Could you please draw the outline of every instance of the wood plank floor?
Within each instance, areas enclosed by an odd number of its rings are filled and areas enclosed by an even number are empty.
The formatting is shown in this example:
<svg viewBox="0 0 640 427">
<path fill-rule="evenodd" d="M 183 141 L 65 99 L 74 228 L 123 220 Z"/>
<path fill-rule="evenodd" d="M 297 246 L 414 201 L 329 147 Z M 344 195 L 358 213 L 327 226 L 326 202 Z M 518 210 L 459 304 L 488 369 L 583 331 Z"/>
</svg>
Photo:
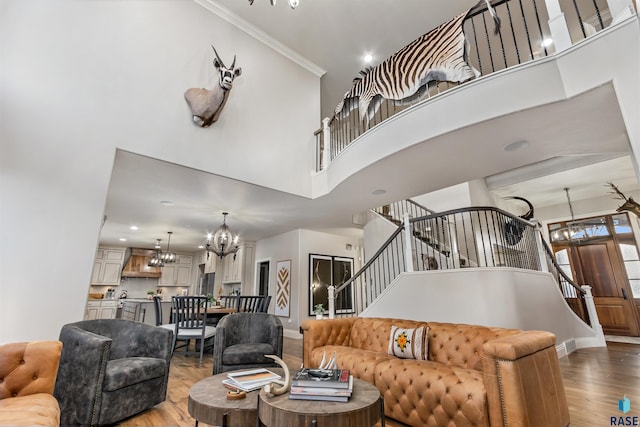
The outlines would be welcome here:
<svg viewBox="0 0 640 427">
<path fill-rule="evenodd" d="M 581 349 L 559 360 L 569 407 L 572 426 L 610 426 L 610 417 L 623 415 L 617 410 L 618 400 L 626 396 L 631 400 L 631 411 L 625 415 L 640 416 L 640 345 L 617 343 L 608 343 L 607 348 Z M 212 356 L 207 357 L 200 367 L 196 356 L 184 356 L 177 353 L 172 360 L 168 389 L 167 400 L 154 408 L 117 424 L 122 427 L 139 426 L 194 426 L 195 420 L 188 415 L 187 404 L 189 389 L 196 382 L 211 375 L 212 371 Z M 302 365 L 302 340 L 284 338 L 284 360 L 290 368 Z"/>
</svg>

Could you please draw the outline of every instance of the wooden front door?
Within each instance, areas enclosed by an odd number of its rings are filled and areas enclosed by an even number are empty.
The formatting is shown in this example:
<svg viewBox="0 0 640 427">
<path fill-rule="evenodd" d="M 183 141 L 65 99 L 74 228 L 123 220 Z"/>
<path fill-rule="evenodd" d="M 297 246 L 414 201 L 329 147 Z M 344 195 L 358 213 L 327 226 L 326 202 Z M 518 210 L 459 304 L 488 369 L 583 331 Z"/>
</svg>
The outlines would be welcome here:
<svg viewBox="0 0 640 427">
<path fill-rule="evenodd" d="M 613 240 L 602 242 L 576 245 L 573 252 L 574 262 L 578 283 L 583 283 L 591 286 L 597 313 L 605 334 L 639 336 L 639 332 L 637 316 L 624 271 L 624 267 L 619 257 Z"/>
</svg>

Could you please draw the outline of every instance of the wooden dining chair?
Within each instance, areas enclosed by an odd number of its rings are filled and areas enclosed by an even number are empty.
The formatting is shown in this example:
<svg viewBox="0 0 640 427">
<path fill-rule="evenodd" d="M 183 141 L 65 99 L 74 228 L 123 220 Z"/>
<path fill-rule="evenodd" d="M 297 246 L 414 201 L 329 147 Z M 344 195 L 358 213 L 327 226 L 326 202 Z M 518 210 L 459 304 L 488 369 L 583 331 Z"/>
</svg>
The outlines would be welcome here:
<svg viewBox="0 0 640 427">
<path fill-rule="evenodd" d="M 238 296 L 237 307 L 237 312 L 266 312 L 270 299 L 266 303 L 265 307 L 265 302 L 267 297 L 263 296 Z"/>
<path fill-rule="evenodd" d="M 175 330 L 173 338 L 172 353 L 175 349 L 176 341 L 182 340 L 186 341 L 185 353 L 194 353 L 189 351 L 189 340 L 196 340 L 196 352 L 199 342 L 200 365 L 202 362 L 206 341 L 215 336 L 216 328 L 206 324 L 205 320 L 208 301 L 207 297 L 203 296 L 177 296 L 172 299 Z"/>
</svg>

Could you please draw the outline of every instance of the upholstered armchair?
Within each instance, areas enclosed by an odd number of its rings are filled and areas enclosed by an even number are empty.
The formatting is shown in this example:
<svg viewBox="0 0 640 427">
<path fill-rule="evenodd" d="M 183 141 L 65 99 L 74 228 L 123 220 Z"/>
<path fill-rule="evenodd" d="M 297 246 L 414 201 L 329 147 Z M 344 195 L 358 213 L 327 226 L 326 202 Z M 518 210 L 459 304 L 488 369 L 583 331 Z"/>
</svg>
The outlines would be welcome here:
<svg viewBox="0 0 640 427">
<path fill-rule="evenodd" d="M 62 425 L 100 426 L 114 423 L 143 411 L 165 400 L 171 355 L 172 331 L 138 322 L 120 319 L 97 319 L 63 325 L 59 339 L 64 343 L 54 395 L 60 404 Z"/>
<path fill-rule="evenodd" d="M 213 370 L 213 375 L 232 370 L 276 366 L 272 360 L 263 356 L 271 353 L 282 358 L 283 339 L 283 327 L 279 317 L 266 313 L 233 313 L 223 317 L 216 326 L 213 355 L 214 359 Z"/>
<path fill-rule="evenodd" d="M 23 426 L 60 426 L 60 411 L 58 403 L 52 395 L 58 369 L 62 345 L 59 341 L 32 341 L 34 342 L 11 343 L 0 346 L 0 425 Z"/>
</svg>

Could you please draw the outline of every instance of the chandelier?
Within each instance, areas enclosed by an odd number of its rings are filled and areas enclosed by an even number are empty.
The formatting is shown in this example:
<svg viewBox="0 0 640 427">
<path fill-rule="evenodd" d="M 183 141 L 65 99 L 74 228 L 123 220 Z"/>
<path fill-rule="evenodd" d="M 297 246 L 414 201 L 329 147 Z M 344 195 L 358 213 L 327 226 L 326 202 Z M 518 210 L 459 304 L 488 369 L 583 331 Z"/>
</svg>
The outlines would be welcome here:
<svg viewBox="0 0 640 427">
<path fill-rule="evenodd" d="M 569 193 L 569 188 L 564 188 L 571 216 L 571 221 L 566 222 L 565 226 L 554 229 L 551 235 L 552 241 L 567 241 L 570 243 L 580 243 L 581 241 L 609 235 L 608 229 L 604 219 L 600 217 L 580 220 L 575 220 L 575 217 L 571 200 Z"/>
<path fill-rule="evenodd" d="M 294 9 L 299 5 L 299 0 L 288 0 L 288 3 L 291 8 Z M 270 0 L 271 5 L 274 6 L 276 5 L 276 0 Z M 249 4 L 252 5 L 254 2 L 254 0 L 249 0 Z"/>
<path fill-rule="evenodd" d="M 211 251 L 221 258 L 227 255 L 236 253 L 239 249 L 239 236 L 233 233 L 226 224 L 226 220 L 227 212 L 223 212 L 223 223 L 213 234 L 209 233 L 207 237 L 206 245 L 207 257 Z"/>
<path fill-rule="evenodd" d="M 166 264 L 175 263 L 177 258 L 175 252 L 170 252 L 170 242 L 172 233 L 170 230 L 168 233 L 169 237 L 168 238 L 167 251 L 161 251 L 161 244 L 160 246 L 161 239 L 157 239 L 157 242 L 155 246 L 156 252 L 154 256 L 148 260 L 148 266 L 153 267 L 162 267 Z"/>
</svg>

